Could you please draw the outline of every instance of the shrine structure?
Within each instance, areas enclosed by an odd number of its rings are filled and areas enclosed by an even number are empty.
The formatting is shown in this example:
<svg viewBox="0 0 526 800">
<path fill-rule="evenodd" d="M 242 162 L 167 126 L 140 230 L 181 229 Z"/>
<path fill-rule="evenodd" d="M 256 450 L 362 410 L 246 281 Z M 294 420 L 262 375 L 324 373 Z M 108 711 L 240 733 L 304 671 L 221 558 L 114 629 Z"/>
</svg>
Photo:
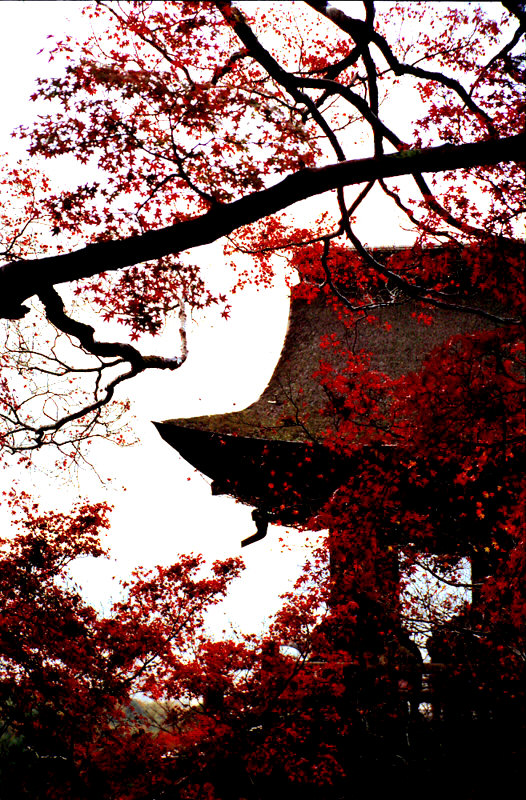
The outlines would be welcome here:
<svg viewBox="0 0 526 800">
<path fill-rule="evenodd" d="M 258 400 L 242 411 L 170 420 L 155 424 L 160 434 L 191 465 L 211 479 L 212 494 L 227 494 L 255 508 L 252 515 L 258 529 L 241 542 L 244 547 L 264 538 L 269 522 L 297 527 L 308 526 L 318 513 L 360 470 L 362 462 L 380 461 L 385 481 L 389 481 L 390 464 L 400 476 L 404 448 L 393 443 L 381 426 L 368 425 L 367 411 L 357 420 L 355 445 L 345 451 L 326 446 L 328 440 L 337 440 L 344 413 L 360 413 L 337 407 L 320 378 L 321 367 L 328 364 L 333 375 L 346 374 L 348 354 L 368 353 L 370 371 L 386 382 L 420 370 L 430 353 L 456 336 L 494 329 L 500 310 L 480 297 L 467 294 L 458 302 L 486 310 L 486 315 L 434 307 L 432 324 L 421 324 L 422 303 L 385 285 L 371 297 L 366 310 L 348 310 L 331 285 L 310 287 L 302 280 L 292 291 L 288 328 L 281 355 L 266 389 Z M 409 545 L 419 552 L 419 542 L 409 540 L 401 526 L 378 531 L 374 545 L 376 593 L 372 600 L 368 590 L 345 596 L 343 577 L 353 553 L 335 555 L 339 536 L 337 515 L 329 532 L 333 592 L 328 603 L 344 607 L 350 599 L 357 609 L 354 623 L 332 640 L 337 651 L 352 653 L 359 672 L 349 682 L 350 695 L 368 682 L 363 676 L 370 667 L 368 651 L 379 670 L 389 650 L 412 652 L 413 673 L 427 673 L 418 649 L 404 629 L 399 616 L 399 549 Z M 409 481 L 397 487 L 413 508 L 420 504 L 432 518 L 434 509 L 445 509 L 425 552 L 467 558 L 480 578 L 492 573 L 490 547 L 473 547 L 466 533 L 468 525 L 456 505 L 460 491 L 452 492 L 454 475 L 436 473 L 431 485 L 420 489 Z M 452 681 L 435 684 L 427 682 L 429 694 L 435 696 L 437 684 L 449 699 L 439 701 L 437 715 L 443 715 L 446 707 L 459 706 Z M 457 676 L 459 669 L 471 674 L 451 650 L 452 666 L 437 665 Z M 473 706 L 467 713 L 475 720 L 480 711 Z M 409 701 L 418 709 L 420 695 L 414 695 Z M 490 536 L 491 526 L 483 527 L 482 536 Z M 483 554 L 475 564 L 474 549 Z M 388 258 L 392 250 L 379 255 Z M 434 651 L 439 651 L 435 635 Z M 474 595 L 472 610 L 477 608 Z"/>
<path fill-rule="evenodd" d="M 307 297 L 301 284 L 292 290 L 288 328 L 280 358 L 268 385 L 258 400 L 242 411 L 170 420 L 155 424 L 161 436 L 189 463 L 212 480 L 211 493 L 230 495 L 255 508 L 253 515 L 258 531 L 241 542 L 245 546 L 263 538 L 269 521 L 290 526 L 305 524 L 352 474 L 360 457 L 359 447 L 354 457 L 341 457 L 324 446 L 326 435 L 339 429 L 338 414 L 326 414 L 328 395 L 316 376 L 322 362 L 329 362 L 335 371 L 346 369 L 340 353 L 370 353 L 370 370 L 394 378 L 420 369 L 430 352 L 456 334 L 470 333 L 493 326 L 491 321 L 472 315 L 434 308 L 432 325 L 420 323 L 421 304 L 406 297 L 377 296 L 372 312 L 373 322 L 365 313 L 350 315 L 336 298 L 322 292 Z M 379 430 L 364 446 L 370 454 L 371 447 L 386 448 Z M 342 347 L 334 352 L 330 344 L 336 340 Z"/>
</svg>

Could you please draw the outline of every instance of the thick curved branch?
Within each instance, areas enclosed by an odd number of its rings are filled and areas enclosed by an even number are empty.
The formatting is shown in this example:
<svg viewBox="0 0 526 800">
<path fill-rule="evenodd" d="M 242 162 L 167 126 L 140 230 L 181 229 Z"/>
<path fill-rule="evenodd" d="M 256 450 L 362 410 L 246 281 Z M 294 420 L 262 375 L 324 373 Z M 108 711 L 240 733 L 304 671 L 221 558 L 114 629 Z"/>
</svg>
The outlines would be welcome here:
<svg viewBox="0 0 526 800">
<path fill-rule="evenodd" d="M 377 157 L 346 161 L 322 167 L 301 169 L 270 188 L 253 193 L 230 203 L 214 207 L 204 214 L 158 230 L 118 240 L 97 242 L 73 252 L 43 258 L 8 263 L 0 267 L 0 317 L 15 319 L 23 317 L 28 309 L 22 305 L 24 300 L 57 284 L 94 276 L 104 271 L 115 271 L 136 264 L 157 259 L 215 241 L 239 228 L 289 207 L 295 203 L 337 188 L 365 183 L 381 178 L 462 169 L 511 161 L 523 161 L 526 150 L 526 134 L 522 133 L 508 138 L 458 145 L 448 145 L 420 150 L 409 150 Z"/>
<path fill-rule="evenodd" d="M 312 70 L 310 74 L 323 73 L 326 78 L 331 80 L 335 80 L 339 74 L 355 64 L 361 56 L 363 48 L 356 44 L 351 50 L 348 55 L 339 62 L 320 68 L 316 70 Z M 320 99 L 316 100 L 316 105 L 320 107 Z"/>
<path fill-rule="evenodd" d="M 433 194 L 429 186 L 421 174 L 415 174 L 413 177 L 417 186 L 421 193 L 424 201 L 430 210 L 452 227 L 468 235 L 479 237 L 492 238 L 492 233 L 476 227 L 456 218 L 445 208 L 439 203 Z"/>
<path fill-rule="evenodd" d="M 117 357 L 130 363 L 135 375 L 147 369 L 165 369 L 174 370 L 182 366 L 187 357 L 186 332 L 183 324 L 180 331 L 182 346 L 182 352 L 179 357 L 167 358 L 155 355 L 145 356 L 141 354 L 139 350 L 130 344 L 118 342 L 99 342 L 94 339 L 95 329 L 89 325 L 73 319 L 65 313 L 64 303 L 55 288 L 51 287 L 39 292 L 38 296 L 44 306 L 48 321 L 65 334 L 75 337 L 86 351 L 100 358 Z"/>
<path fill-rule="evenodd" d="M 68 413 L 65 409 L 51 416 L 47 424 L 36 425 L 32 423 L 31 418 L 23 419 L 19 412 L 26 401 L 10 409 L 11 417 L 4 416 L 4 420 L 14 426 L 8 436 L 22 433 L 31 434 L 31 440 L 24 444 L 18 443 L 11 448 L 5 436 L 4 446 L 13 451 L 33 450 L 49 443 L 61 446 L 93 435 L 93 429 L 103 410 L 113 399 L 117 386 L 150 368 L 175 370 L 183 364 L 186 359 L 186 336 L 183 319 L 180 332 L 182 345 L 182 355 L 172 358 L 164 358 L 156 355 L 144 356 L 132 345 L 119 342 L 99 342 L 94 339 L 94 330 L 91 326 L 71 318 L 65 311 L 62 299 L 56 290 L 51 287 L 39 293 L 39 298 L 43 304 L 48 321 L 64 334 L 77 339 L 84 351 L 96 356 L 100 362 L 98 367 L 88 369 L 71 369 L 64 364 L 64 374 L 90 371 L 97 374 L 91 400 L 79 402 L 77 409 Z M 70 441 L 57 442 L 56 435 L 75 422 L 81 422 L 83 429 L 81 436 L 76 436 Z M 129 369 L 115 376 L 102 385 L 105 376 L 116 367 L 124 367 L 129 364 Z M 32 394 L 31 401 L 37 396 Z"/>
<path fill-rule="evenodd" d="M 526 32 L 519 27 L 515 32 L 511 40 L 507 44 L 503 46 L 501 50 L 490 59 L 477 76 L 470 89 L 470 95 L 472 95 L 476 86 L 478 86 L 482 79 L 490 68 L 497 62 L 502 59 L 510 53 L 520 40 L 525 33 Z"/>
</svg>

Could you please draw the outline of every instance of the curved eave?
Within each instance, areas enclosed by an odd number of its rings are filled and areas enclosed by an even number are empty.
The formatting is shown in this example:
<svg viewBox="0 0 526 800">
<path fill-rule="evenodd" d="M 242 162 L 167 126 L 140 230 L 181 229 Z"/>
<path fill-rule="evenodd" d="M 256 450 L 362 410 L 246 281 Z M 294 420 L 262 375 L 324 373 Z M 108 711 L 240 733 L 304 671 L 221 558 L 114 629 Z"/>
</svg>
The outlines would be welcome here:
<svg viewBox="0 0 526 800">
<path fill-rule="evenodd" d="M 171 422 L 154 423 L 162 438 L 179 452 L 186 461 L 212 480 L 212 491 L 216 494 L 230 494 L 243 502 L 265 510 L 270 516 L 289 524 L 306 520 L 312 513 L 321 507 L 349 473 L 350 465 L 348 461 L 343 461 L 324 448 L 303 442 L 273 440 L 220 433 Z"/>
</svg>

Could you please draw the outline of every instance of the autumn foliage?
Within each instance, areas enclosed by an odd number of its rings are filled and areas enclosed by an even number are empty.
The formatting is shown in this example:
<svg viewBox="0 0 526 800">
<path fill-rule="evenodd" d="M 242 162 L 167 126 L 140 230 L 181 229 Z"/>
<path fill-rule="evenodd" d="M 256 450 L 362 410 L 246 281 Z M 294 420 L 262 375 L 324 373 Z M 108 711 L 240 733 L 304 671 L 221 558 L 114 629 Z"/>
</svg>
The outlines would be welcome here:
<svg viewBox="0 0 526 800">
<path fill-rule="evenodd" d="M 525 754 L 526 568 L 524 457 L 524 32 L 524 4 L 420 3 L 235 3 L 213 2 L 85 4 L 85 38 L 56 35 L 46 51 L 57 72 L 38 81 L 33 99 L 48 102 L 49 112 L 14 133 L 27 147 L 27 161 L 2 163 L 0 306 L 4 337 L 0 361 L 0 450 L 5 463 L 27 465 L 35 452 L 55 450 L 59 469 L 83 460 L 95 435 L 126 442 L 129 404 L 115 399 L 117 388 L 149 369 L 175 370 L 187 360 L 186 314 L 214 306 L 228 319 L 231 297 L 248 283 L 269 285 L 284 263 L 296 297 L 331 304 L 351 335 L 361 325 L 378 326 L 376 310 L 411 304 L 420 326 L 434 326 L 438 313 L 474 321 L 469 330 L 444 338 L 417 369 L 390 376 L 374 368 L 371 356 L 327 335 L 316 375 L 327 401 L 315 413 L 328 424 L 314 445 L 352 468 L 328 501 L 314 511 L 303 527 L 328 531 L 265 633 L 217 640 L 206 629 L 206 611 L 221 601 L 243 566 L 236 556 L 207 567 L 200 556 L 186 555 L 172 566 L 134 573 L 107 615 L 87 605 L 67 572 L 78 557 L 104 558 L 101 535 L 109 525 L 109 507 L 97 502 L 80 504 L 68 514 L 44 511 L 16 488 L 3 496 L 14 516 L 15 534 L 0 539 L 0 782 L 10 798 L 259 800 L 276 796 L 318 800 L 349 798 L 364 781 L 374 797 L 393 785 L 421 796 L 429 785 L 450 793 L 455 769 L 470 776 L 461 796 L 479 796 L 497 775 L 517 775 Z M 220 240 L 233 276 L 229 286 L 212 290 L 192 248 Z M 180 320 L 180 346 L 171 358 L 143 352 L 143 334 L 158 335 L 174 316 Z M 407 243 L 371 241 L 388 214 L 396 214 Z M 128 339 L 108 340 L 108 322 L 121 324 Z"/>
</svg>

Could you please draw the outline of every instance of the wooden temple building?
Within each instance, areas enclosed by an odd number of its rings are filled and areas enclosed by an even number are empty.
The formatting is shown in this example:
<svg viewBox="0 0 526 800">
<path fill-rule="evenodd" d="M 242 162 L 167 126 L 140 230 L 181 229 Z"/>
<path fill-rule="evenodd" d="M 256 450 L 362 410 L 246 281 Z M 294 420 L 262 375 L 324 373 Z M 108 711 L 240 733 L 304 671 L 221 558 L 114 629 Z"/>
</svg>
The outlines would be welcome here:
<svg viewBox="0 0 526 800">
<path fill-rule="evenodd" d="M 328 289 L 309 292 L 301 282 L 292 290 L 288 328 L 281 355 L 265 391 L 245 410 L 155 423 L 162 438 L 193 466 L 211 480 L 212 494 L 228 494 L 251 506 L 256 529 L 241 542 L 244 547 L 265 538 L 269 522 L 306 528 L 330 499 L 352 497 L 363 490 L 360 469 L 380 454 L 381 474 L 387 483 L 393 473 L 403 477 L 395 489 L 411 508 L 423 507 L 434 525 L 432 544 L 424 552 L 471 560 L 472 583 L 495 572 L 489 546 L 473 546 L 473 541 L 491 544 L 492 530 L 490 521 L 467 520 L 460 504 L 463 489 L 455 485 L 457 456 L 453 456 L 453 474 L 435 473 L 420 497 L 409 476 L 405 486 L 403 448 L 384 437 L 381 428 L 371 435 L 371 426 L 361 442 L 359 432 L 354 448 L 327 448 L 327 434 L 339 434 L 343 410 L 336 407 L 319 377 L 321 363 L 348 378 L 348 354 L 369 353 L 369 371 L 385 376 L 384 383 L 420 370 L 430 353 L 456 335 L 494 329 L 492 317 L 433 308 L 433 324 L 421 324 L 422 304 L 390 290 L 376 296 L 370 314 L 350 312 Z M 359 588 L 348 565 L 358 563 L 354 546 L 343 545 L 336 512 L 329 535 L 330 569 L 329 624 L 319 629 L 336 653 L 345 653 L 345 693 L 342 702 L 364 734 L 364 755 L 356 755 L 357 763 L 368 764 L 368 746 L 377 755 L 378 748 L 391 747 L 408 766 L 422 756 L 431 771 L 459 762 L 458 768 L 479 769 L 481 754 L 488 765 L 507 763 L 508 753 L 524 753 L 526 698 L 514 675 L 503 682 L 497 654 L 481 649 L 477 627 L 484 612 L 473 590 L 472 603 L 454 618 L 452 627 L 434 627 L 426 645 L 429 662 L 406 630 L 400 610 L 399 550 L 408 546 L 420 554 L 419 542 L 408 541 L 401 527 L 379 530 L 373 547 L 364 544 L 373 554 L 374 591 Z M 466 296 L 468 304 L 496 314 L 502 311 L 480 297 Z M 488 473 L 488 490 L 491 494 L 500 478 Z M 350 739 L 337 747 L 354 751 L 358 740 Z M 350 623 L 347 609 L 354 608 Z"/>
<path fill-rule="evenodd" d="M 306 292 L 302 282 L 292 290 L 288 328 L 281 355 L 266 389 L 257 401 L 241 411 L 156 422 L 160 435 L 191 465 L 211 479 L 212 494 L 228 494 L 255 508 L 252 517 L 257 528 L 241 542 L 244 547 L 264 538 L 269 522 L 300 527 L 309 521 L 360 468 L 360 459 L 376 450 L 383 450 L 386 480 L 389 480 L 389 457 L 399 463 L 402 457 L 398 447 L 384 442 L 380 430 L 376 440 L 369 438 L 346 454 L 326 447 L 326 433 L 337 432 L 341 420 L 328 403 L 327 391 L 316 375 L 322 362 L 330 363 L 335 374 L 346 372 L 344 353 L 370 353 L 370 370 L 393 379 L 421 369 L 428 354 L 457 334 L 468 334 L 495 327 L 491 318 L 433 308 L 433 324 L 425 325 L 418 319 L 423 307 L 416 301 L 389 291 L 375 298 L 374 322 L 364 314 L 348 312 L 333 293 L 326 291 Z M 392 609 L 399 606 L 398 546 L 408 544 L 402 532 L 394 536 L 391 530 L 380 539 L 377 572 L 383 571 L 380 592 L 393 619 Z M 436 540 L 435 553 L 469 557 L 475 572 L 474 554 L 462 550 L 462 531 L 453 503 L 450 517 Z M 366 598 L 359 601 L 363 637 L 370 642 L 375 630 L 385 627 Z M 451 490 L 451 476 L 439 476 L 431 501 L 426 497 L 427 508 L 447 506 Z M 419 650 L 395 619 L 394 629 L 403 649 L 416 648 L 419 671 L 430 674 L 433 666 L 423 665 Z M 455 683 L 442 680 L 442 691 L 454 698 L 448 702 L 458 708 L 460 695 Z M 453 662 L 449 667 L 439 666 L 457 676 L 459 668 L 470 675 L 470 670 Z M 446 659 L 435 641 L 431 661 Z M 337 586 L 341 568 L 331 564 L 332 583 Z M 480 575 L 491 573 L 491 564 L 479 563 Z M 355 644 L 337 642 L 337 650 L 356 648 Z M 480 298 L 469 298 L 470 305 L 484 305 Z M 414 488 L 409 481 L 407 490 L 413 503 Z M 381 660 L 381 643 L 376 654 L 378 666 Z M 478 712 L 472 709 L 469 713 L 474 720 Z M 337 341 L 341 348 L 326 345 Z M 485 309 L 496 311 L 493 304 Z"/>
</svg>

